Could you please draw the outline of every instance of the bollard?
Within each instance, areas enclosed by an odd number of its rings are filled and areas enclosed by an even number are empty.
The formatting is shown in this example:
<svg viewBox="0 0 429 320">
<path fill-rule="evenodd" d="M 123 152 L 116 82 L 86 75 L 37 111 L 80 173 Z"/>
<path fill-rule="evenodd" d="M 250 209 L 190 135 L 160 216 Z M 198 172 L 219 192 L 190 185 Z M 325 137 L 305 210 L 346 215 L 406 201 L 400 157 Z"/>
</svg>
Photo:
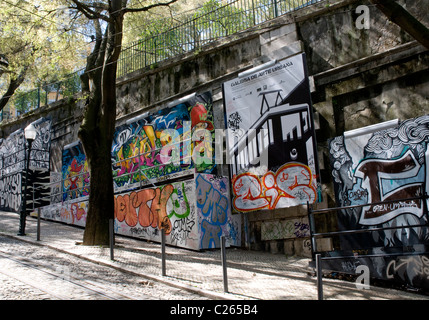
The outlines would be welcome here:
<svg viewBox="0 0 429 320">
<path fill-rule="evenodd" d="M 321 256 L 321 254 L 316 254 L 316 263 L 317 281 L 317 286 L 318 296 L 318 300 L 323 300 L 323 290 L 322 275 Z"/>
<path fill-rule="evenodd" d="M 221 254 L 222 260 L 223 274 L 224 292 L 227 293 L 228 293 L 228 289 L 227 270 L 226 259 L 225 240 L 225 236 L 221 236 Z"/>
<path fill-rule="evenodd" d="M 110 259 L 113 260 L 114 260 L 114 221 L 113 219 L 109 219 L 109 235 L 110 253 Z"/>
<path fill-rule="evenodd" d="M 163 227 L 161 230 L 161 250 L 162 270 L 162 276 L 166 276 L 166 256 L 165 239 L 165 230 Z"/>
<path fill-rule="evenodd" d="M 35 240 L 40 241 L 40 220 L 41 210 L 39 207 L 37 210 L 37 239 Z"/>
</svg>

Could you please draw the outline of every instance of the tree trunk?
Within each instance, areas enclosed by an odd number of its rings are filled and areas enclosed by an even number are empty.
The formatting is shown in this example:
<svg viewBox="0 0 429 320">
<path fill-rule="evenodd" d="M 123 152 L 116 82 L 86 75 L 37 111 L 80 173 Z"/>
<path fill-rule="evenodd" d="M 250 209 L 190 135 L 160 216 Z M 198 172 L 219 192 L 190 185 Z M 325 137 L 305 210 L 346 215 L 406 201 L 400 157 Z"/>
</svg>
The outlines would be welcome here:
<svg viewBox="0 0 429 320">
<path fill-rule="evenodd" d="M 109 219 L 114 219 L 114 201 L 113 178 L 111 162 L 111 150 L 116 119 L 116 79 L 117 63 L 121 50 L 124 13 L 130 12 L 146 11 L 154 7 L 168 5 L 178 0 L 172 0 L 166 3 L 156 3 L 143 8 L 126 9 L 127 0 L 108 0 L 108 6 L 103 9 L 101 1 L 91 10 L 91 6 L 77 0 L 72 0 L 78 10 L 85 14 L 89 19 L 93 20 L 96 33 L 96 41 L 93 51 L 88 58 L 85 74 L 81 77 L 83 92 L 87 94 L 87 98 L 83 121 L 78 134 L 83 146 L 89 166 L 91 183 L 90 187 L 89 204 L 83 242 L 84 245 L 107 245 L 109 241 Z M 107 24 L 104 36 L 102 36 L 101 25 L 99 19 L 103 19 Z M 100 14 L 104 10 L 108 11 L 108 15 Z"/>
<path fill-rule="evenodd" d="M 106 146 L 99 147 L 96 153 L 89 159 L 91 170 L 90 172 L 91 176 L 89 206 L 83 240 L 83 245 L 105 245 L 109 244 L 109 219 L 114 219 L 114 206 L 112 174 L 110 151 L 110 147 Z"/>
<path fill-rule="evenodd" d="M 109 219 L 114 219 L 114 200 L 113 179 L 111 161 L 111 150 L 116 119 L 116 76 L 117 62 L 120 53 L 122 40 L 122 28 L 123 16 L 120 10 L 121 0 L 112 0 L 111 13 L 112 20 L 108 22 L 104 37 L 101 37 L 101 30 L 99 22 L 95 22 L 98 39 L 92 55 L 88 58 L 87 71 L 88 78 L 82 77 L 85 82 L 83 87 L 91 90 L 88 96 L 84 119 L 79 131 L 79 137 L 83 145 L 89 166 L 91 182 L 90 186 L 89 205 L 83 241 L 83 245 L 109 245 Z"/>
</svg>

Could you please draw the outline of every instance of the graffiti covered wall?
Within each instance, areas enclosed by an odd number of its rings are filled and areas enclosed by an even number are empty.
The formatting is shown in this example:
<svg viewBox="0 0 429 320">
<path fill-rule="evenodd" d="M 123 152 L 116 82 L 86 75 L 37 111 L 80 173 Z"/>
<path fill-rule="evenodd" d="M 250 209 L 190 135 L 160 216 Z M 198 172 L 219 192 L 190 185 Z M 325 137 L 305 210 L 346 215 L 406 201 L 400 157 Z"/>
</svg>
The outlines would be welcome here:
<svg viewBox="0 0 429 320">
<path fill-rule="evenodd" d="M 226 118 L 228 159 L 230 166 L 234 209 L 240 212 L 245 212 L 263 209 L 285 208 L 308 202 L 312 203 L 321 198 L 318 189 L 318 169 L 316 144 L 309 87 L 305 64 L 305 55 L 301 54 L 281 61 L 271 67 L 245 75 L 224 83 L 223 87 Z"/>
<path fill-rule="evenodd" d="M 225 177 L 219 177 L 214 174 L 215 169 L 213 141 L 214 133 L 211 92 L 207 92 L 189 98 L 177 105 L 164 109 L 152 114 L 144 114 L 130 120 L 116 128 L 112 148 L 112 168 L 114 177 L 115 197 L 115 233 L 155 241 L 161 241 L 161 229 L 165 229 L 167 243 L 177 246 L 196 250 L 220 247 L 220 235 L 225 236 L 227 245 L 241 246 L 241 215 L 232 215 L 229 197 L 229 180 Z M 64 147 L 62 169 L 62 203 L 53 203 L 42 210 L 42 217 L 81 226 L 85 225 L 90 182 L 86 158 L 81 143 L 77 142 Z"/>
<path fill-rule="evenodd" d="M 8 211 L 19 212 L 21 206 L 22 198 L 22 173 L 13 173 L 15 174 L 10 174 L 6 176 L 2 176 L 0 179 L 0 206 L 1 210 Z"/>
<path fill-rule="evenodd" d="M 218 177 L 210 174 L 197 174 L 195 179 L 188 180 L 171 183 L 156 187 L 151 187 L 115 195 L 115 233 L 148 240 L 161 242 L 161 228 L 166 229 L 166 243 L 173 245 L 196 250 L 220 247 L 220 236 L 225 235 L 227 246 L 241 246 L 241 216 L 237 214 L 232 216 L 228 200 L 229 191 L 227 178 Z M 87 201 L 73 199 L 43 207 L 40 215 L 44 218 L 85 227 L 87 210 Z"/>
<path fill-rule="evenodd" d="M 416 258 L 402 257 L 394 257 L 395 253 L 399 255 L 409 252 L 424 252 L 428 244 L 428 228 L 416 225 L 428 224 L 428 214 L 425 208 L 425 203 L 419 199 L 409 199 L 423 194 L 428 190 L 429 158 L 428 144 L 429 140 L 429 115 L 403 121 L 392 127 L 373 131 L 374 127 L 363 128 L 362 133 L 354 136 L 347 135 L 334 138 L 330 143 L 330 152 L 336 199 L 339 206 L 364 205 L 358 208 L 342 209 L 338 216 L 339 227 L 343 230 L 369 229 L 377 227 L 386 229 L 341 237 L 341 250 L 355 250 L 364 248 L 366 253 L 390 253 L 393 257 L 382 257 L 368 261 L 373 268 L 373 274 L 386 279 L 397 278 L 410 284 L 426 277 L 424 286 L 429 287 L 429 282 L 424 273 L 416 272 L 410 277 L 406 273 L 414 273 L 410 270 L 404 273 L 404 265 Z M 427 257 L 421 256 L 418 263 L 423 271 Z M 394 202 L 381 204 L 375 202 L 398 200 Z M 353 265 L 361 263 L 356 260 Z"/>
<path fill-rule="evenodd" d="M 160 231 L 163 227 L 166 231 L 166 242 L 173 245 L 197 250 L 220 247 L 220 235 L 225 235 L 228 245 L 240 245 L 241 237 L 240 227 L 241 222 L 239 214 L 232 217 L 228 202 L 228 190 L 226 178 L 221 178 L 208 174 L 197 174 L 195 179 L 177 182 L 154 188 L 148 188 L 115 196 L 115 231 L 122 234 L 156 241 L 160 241 Z"/>
<path fill-rule="evenodd" d="M 19 212 L 21 207 L 25 176 L 26 160 L 28 157 L 28 151 L 23 129 L 19 129 L 6 138 L 0 140 L 0 210 Z M 27 181 L 27 192 L 26 197 L 28 210 L 31 210 L 33 206 L 36 208 L 49 203 L 49 181 L 50 159 L 51 129 L 51 120 L 42 118 L 32 123 L 36 129 L 37 133 L 36 137 L 32 144 L 30 155 Z M 33 204 L 33 194 L 36 200 Z"/>
</svg>

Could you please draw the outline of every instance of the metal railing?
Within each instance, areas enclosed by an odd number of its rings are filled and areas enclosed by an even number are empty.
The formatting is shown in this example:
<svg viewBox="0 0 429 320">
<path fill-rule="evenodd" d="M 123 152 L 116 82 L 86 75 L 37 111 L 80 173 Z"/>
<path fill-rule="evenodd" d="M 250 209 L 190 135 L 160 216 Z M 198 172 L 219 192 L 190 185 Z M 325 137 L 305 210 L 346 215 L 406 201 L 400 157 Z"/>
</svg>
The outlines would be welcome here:
<svg viewBox="0 0 429 320">
<path fill-rule="evenodd" d="M 390 253 L 386 246 L 383 253 L 371 254 L 365 254 L 359 253 L 359 255 L 347 255 L 335 250 L 332 251 L 338 253 L 334 256 L 326 255 L 326 252 L 333 252 L 331 251 L 318 251 L 317 238 L 320 238 L 336 236 L 344 236 L 388 230 L 405 229 L 403 228 L 409 229 L 418 227 L 429 228 L 429 222 L 427 202 L 429 198 L 428 194 L 426 192 L 415 197 L 411 197 L 403 199 L 397 199 L 386 201 L 375 202 L 363 204 L 314 210 L 311 204 L 307 203 L 308 216 L 310 228 L 310 232 L 312 259 L 315 265 L 317 280 L 318 296 L 319 300 L 323 300 L 323 284 L 322 280 L 323 272 L 322 261 L 326 260 L 344 259 L 360 257 L 361 258 L 386 257 L 393 256 L 416 255 L 429 254 L 426 250 L 409 252 L 394 250 Z M 314 216 L 318 214 L 326 214 L 332 212 L 337 212 L 342 210 L 357 209 L 373 205 L 380 205 L 405 202 L 415 200 L 421 201 L 421 207 L 423 211 L 423 216 L 426 217 L 426 223 L 416 224 L 366 228 L 362 229 L 347 229 L 338 231 L 316 232 L 316 225 Z M 424 190 L 424 184 L 421 189 Z"/>
<path fill-rule="evenodd" d="M 238 33 L 252 27 L 256 26 L 290 12 L 316 3 L 323 0 L 236 0 L 230 2 L 223 6 L 217 8 L 210 12 L 197 13 L 190 17 L 185 17 L 183 23 L 176 23 L 166 30 L 155 35 L 133 42 L 129 46 L 122 48 L 121 55 L 118 61 L 118 78 L 127 74 L 181 54 L 198 50 L 203 46 L 227 36 Z M 165 18 L 165 25 L 171 25 L 170 19 Z"/>
<path fill-rule="evenodd" d="M 190 15 L 183 15 L 174 19 L 182 19 L 182 22 L 171 23 L 171 18 L 165 18 L 161 24 L 158 18 L 153 24 L 162 25 L 164 30 L 158 31 L 123 47 L 118 62 L 117 76 L 121 77 L 140 69 L 155 65 L 160 62 L 181 54 L 199 50 L 205 45 L 230 35 L 235 34 L 293 11 L 315 4 L 325 0 L 234 0 L 209 12 L 196 12 Z M 30 91 L 16 93 L 8 103 L 9 108 L 5 107 L 1 114 L 1 119 L 12 119 L 27 112 L 62 99 L 70 97 L 81 91 L 80 77 L 85 70 L 81 69 L 62 80 L 53 83 L 42 85 L 38 88 Z"/>
<path fill-rule="evenodd" d="M 32 110 L 38 109 L 43 106 L 48 105 L 66 98 L 69 98 L 81 91 L 80 75 L 84 73 L 84 68 L 76 72 L 72 73 L 62 80 L 52 83 L 44 84 L 37 88 L 29 91 L 18 91 L 12 96 L 7 105 L 1 112 L 1 121 L 4 120 L 13 119 Z"/>
</svg>

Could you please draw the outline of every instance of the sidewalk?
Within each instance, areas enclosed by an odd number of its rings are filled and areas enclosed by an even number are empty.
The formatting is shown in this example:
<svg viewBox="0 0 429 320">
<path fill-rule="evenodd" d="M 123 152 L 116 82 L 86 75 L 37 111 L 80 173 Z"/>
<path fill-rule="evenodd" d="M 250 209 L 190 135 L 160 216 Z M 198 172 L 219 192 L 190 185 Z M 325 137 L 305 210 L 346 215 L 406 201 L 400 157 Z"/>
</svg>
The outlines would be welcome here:
<svg viewBox="0 0 429 320">
<path fill-rule="evenodd" d="M 133 239 L 117 235 L 114 250 L 114 260 L 110 260 L 110 249 L 97 246 L 83 246 L 79 244 L 83 238 L 84 229 L 41 219 L 41 240 L 37 242 L 37 219 L 27 216 L 26 237 L 16 237 L 19 225 L 19 214 L 0 211 L 0 236 L 9 236 L 71 254 L 81 258 L 137 274 L 149 279 L 162 282 L 172 286 L 200 293 L 212 299 L 227 299 L 250 300 L 254 299 L 271 300 L 317 300 L 316 277 L 312 276 L 313 271 L 308 265 L 309 259 L 262 252 L 248 251 L 243 249 L 231 248 L 226 249 L 227 263 L 228 293 L 224 293 L 222 268 L 220 250 L 210 250 L 199 252 L 167 246 L 166 276 L 162 276 L 161 263 L 161 244 Z M 333 279 L 323 278 L 323 297 L 327 300 L 429 300 L 429 296 L 372 286 L 368 289 L 357 289 L 354 283 Z"/>
</svg>

